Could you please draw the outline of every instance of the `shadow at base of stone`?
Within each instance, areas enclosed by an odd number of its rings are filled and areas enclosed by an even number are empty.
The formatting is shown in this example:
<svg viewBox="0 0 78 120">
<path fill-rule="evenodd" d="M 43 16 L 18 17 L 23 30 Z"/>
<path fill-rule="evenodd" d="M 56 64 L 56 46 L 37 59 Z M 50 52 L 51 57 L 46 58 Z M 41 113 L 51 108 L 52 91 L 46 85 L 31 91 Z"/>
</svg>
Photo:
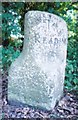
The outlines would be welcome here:
<svg viewBox="0 0 78 120">
<path fill-rule="evenodd" d="M 21 102 L 17 100 L 8 100 L 8 105 L 16 107 L 24 108 L 25 107 L 29 107 L 30 109 L 34 109 L 36 111 L 37 110 L 45 112 L 49 112 L 53 110 L 47 110 L 47 109 L 40 106 L 32 106 Z"/>
</svg>

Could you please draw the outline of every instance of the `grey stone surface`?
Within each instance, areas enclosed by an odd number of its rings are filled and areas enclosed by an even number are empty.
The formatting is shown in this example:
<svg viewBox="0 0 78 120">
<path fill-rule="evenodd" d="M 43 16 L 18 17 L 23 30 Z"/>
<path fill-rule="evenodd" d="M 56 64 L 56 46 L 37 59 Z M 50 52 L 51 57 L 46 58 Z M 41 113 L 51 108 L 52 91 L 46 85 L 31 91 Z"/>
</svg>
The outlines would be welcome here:
<svg viewBox="0 0 78 120">
<path fill-rule="evenodd" d="M 11 100 L 17 100 L 23 103 L 25 103 L 29 105 L 38 107 L 45 108 L 48 110 L 53 109 L 55 105 L 57 100 L 59 100 L 63 92 L 64 81 L 65 73 L 66 58 L 67 40 L 67 27 L 65 21 L 61 18 L 53 14 L 47 13 L 48 12 L 34 11 L 29 11 L 25 16 L 25 32 L 24 30 L 25 36 L 23 50 L 19 57 L 12 63 L 10 69 L 9 68 L 8 85 L 8 99 Z"/>
</svg>

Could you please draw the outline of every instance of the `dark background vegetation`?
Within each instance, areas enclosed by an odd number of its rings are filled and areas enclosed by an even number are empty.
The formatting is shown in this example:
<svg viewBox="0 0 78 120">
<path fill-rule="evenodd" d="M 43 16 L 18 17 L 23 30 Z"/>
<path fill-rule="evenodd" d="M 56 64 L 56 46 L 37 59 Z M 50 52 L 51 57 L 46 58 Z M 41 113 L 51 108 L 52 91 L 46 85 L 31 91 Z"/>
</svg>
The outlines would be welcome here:
<svg viewBox="0 0 78 120">
<path fill-rule="evenodd" d="M 24 37 L 24 17 L 27 11 L 31 10 L 35 10 L 46 11 L 50 13 L 53 13 L 61 17 L 66 21 L 68 29 L 68 40 L 67 57 L 67 61 L 65 77 L 65 89 L 70 90 L 76 90 L 74 91 L 78 92 L 78 23 L 77 19 L 78 19 L 77 13 L 78 7 L 78 3 L 76 2 L 26 2 L 3 2 L 2 5 L 2 42 L 3 46 L 2 51 L 2 62 L 3 72 L 7 70 L 8 72 L 9 67 L 13 61 L 17 58 L 22 50 Z M 19 35 L 20 34 L 22 35 Z M 16 36 L 13 36 L 14 35 Z"/>
</svg>

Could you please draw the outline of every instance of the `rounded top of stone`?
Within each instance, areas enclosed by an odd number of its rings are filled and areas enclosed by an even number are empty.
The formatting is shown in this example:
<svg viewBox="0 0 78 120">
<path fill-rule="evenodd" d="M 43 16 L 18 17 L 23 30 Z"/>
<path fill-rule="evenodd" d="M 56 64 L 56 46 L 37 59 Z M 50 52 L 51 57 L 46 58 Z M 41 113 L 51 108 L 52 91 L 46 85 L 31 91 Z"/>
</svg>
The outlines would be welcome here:
<svg viewBox="0 0 78 120">
<path fill-rule="evenodd" d="M 32 10 L 30 11 L 28 11 L 25 15 L 26 18 L 27 16 L 32 17 L 34 15 L 38 15 L 36 17 L 39 15 L 40 15 L 48 19 L 49 17 L 49 19 L 53 17 L 53 18 L 61 21 L 62 23 L 63 21 L 63 25 L 64 23 L 67 27 L 65 20 L 59 16 L 58 16 L 55 14 L 44 11 Z M 34 17 L 35 17 L 36 16 L 34 16 Z"/>
</svg>

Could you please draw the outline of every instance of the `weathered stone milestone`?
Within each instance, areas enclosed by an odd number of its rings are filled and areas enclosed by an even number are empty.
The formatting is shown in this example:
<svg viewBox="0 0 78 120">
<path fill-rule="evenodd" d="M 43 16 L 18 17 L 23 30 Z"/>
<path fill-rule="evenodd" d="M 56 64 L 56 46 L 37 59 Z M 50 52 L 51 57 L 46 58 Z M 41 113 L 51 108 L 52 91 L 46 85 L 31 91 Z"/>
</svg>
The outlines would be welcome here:
<svg viewBox="0 0 78 120">
<path fill-rule="evenodd" d="M 25 34 L 23 50 L 19 57 L 12 63 L 10 69 L 9 68 L 8 87 L 8 99 L 11 100 L 17 100 L 22 102 L 23 103 L 33 106 L 35 106 L 48 109 L 48 110 L 53 109 L 55 105 L 57 100 L 59 100 L 62 95 L 63 91 L 64 82 L 65 72 L 66 60 L 67 40 L 67 27 L 65 21 L 61 18 L 53 14 L 45 12 L 37 11 L 30 11 L 26 13 L 25 18 L 25 27 L 24 34 Z"/>
</svg>

